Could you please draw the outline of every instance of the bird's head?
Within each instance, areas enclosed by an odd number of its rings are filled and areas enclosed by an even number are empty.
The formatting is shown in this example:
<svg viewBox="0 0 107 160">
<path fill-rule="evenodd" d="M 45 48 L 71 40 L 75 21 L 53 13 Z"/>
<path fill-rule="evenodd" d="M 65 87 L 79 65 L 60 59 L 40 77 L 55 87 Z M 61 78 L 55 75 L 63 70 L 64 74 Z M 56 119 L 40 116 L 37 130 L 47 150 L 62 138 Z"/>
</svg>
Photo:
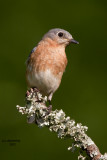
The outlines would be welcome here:
<svg viewBox="0 0 107 160">
<path fill-rule="evenodd" d="M 47 32 L 43 37 L 42 40 L 50 39 L 60 45 L 62 45 L 66 46 L 70 44 L 71 43 L 79 44 L 80 43 L 73 39 L 73 38 L 71 34 L 63 29 L 55 28 L 56 29 L 52 29 Z"/>
</svg>

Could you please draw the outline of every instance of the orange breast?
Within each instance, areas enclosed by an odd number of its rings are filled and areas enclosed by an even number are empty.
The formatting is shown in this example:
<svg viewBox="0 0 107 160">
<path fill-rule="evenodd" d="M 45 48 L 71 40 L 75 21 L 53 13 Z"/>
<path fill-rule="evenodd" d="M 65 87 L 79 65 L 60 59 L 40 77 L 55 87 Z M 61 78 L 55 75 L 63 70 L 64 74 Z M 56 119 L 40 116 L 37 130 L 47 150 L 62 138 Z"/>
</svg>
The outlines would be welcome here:
<svg viewBox="0 0 107 160">
<path fill-rule="evenodd" d="M 65 69 L 67 64 L 67 60 L 65 52 L 65 47 L 61 45 L 58 45 L 51 40 L 49 38 L 49 40 L 45 42 L 46 41 L 41 41 L 39 45 L 37 47 L 35 52 L 31 54 L 31 56 L 28 62 L 28 66 L 30 64 L 32 64 L 33 70 L 37 72 L 41 71 L 45 71 L 49 69 L 55 76 L 59 76 L 61 78 L 63 73 Z"/>
</svg>

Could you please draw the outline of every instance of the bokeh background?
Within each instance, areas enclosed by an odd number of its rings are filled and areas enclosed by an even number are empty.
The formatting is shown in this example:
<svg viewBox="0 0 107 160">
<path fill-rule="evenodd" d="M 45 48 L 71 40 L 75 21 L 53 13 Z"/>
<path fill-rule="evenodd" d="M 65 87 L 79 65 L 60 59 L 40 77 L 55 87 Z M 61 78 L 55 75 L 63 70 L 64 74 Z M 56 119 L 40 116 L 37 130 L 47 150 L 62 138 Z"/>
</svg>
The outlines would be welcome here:
<svg viewBox="0 0 107 160">
<path fill-rule="evenodd" d="M 61 1 L 56 0 L 52 1 L 48 0 L 43 1 L 37 0 L 20 0 L 16 1 L 12 0 L 0 0 L 0 60 L 0 126 L 0 160 L 14 160 L 12 159 L 21 160 L 25 159 L 27 160 L 44 159 L 48 160 L 71 159 L 77 159 L 77 152 L 73 154 L 66 149 L 71 144 L 71 140 L 62 140 L 58 139 L 56 134 L 49 132 L 49 130 L 45 128 L 40 129 L 35 125 L 26 124 L 26 116 L 22 116 L 16 109 L 17 104 L 24 106 L 25 102 L 26 83 L 25 78 L 25 62 L 31 50 L 40 40 L 44 33 L 45 33 L 52 28 L 62 28 L 70 32 L 76 40 L 81 43 L 78 45 L 70 45 L 66 50 L 68 61 L 68 65 L 64 74 L 62 82 L 60 87 L 54 95 L 52 102 L 54 107 L 53 109 L 63 109 L 67 115 L 79 122 L 89 127 L 87 134 L 93 139 L 100 149 L 102 154 L 107 151 L 107 1 L 105 0 L 71 0 Z M 2 140 L 10 140 L 17 139 L 21 141 L 15 144 L 17 145 L 12 145 Z"/>
</svg>

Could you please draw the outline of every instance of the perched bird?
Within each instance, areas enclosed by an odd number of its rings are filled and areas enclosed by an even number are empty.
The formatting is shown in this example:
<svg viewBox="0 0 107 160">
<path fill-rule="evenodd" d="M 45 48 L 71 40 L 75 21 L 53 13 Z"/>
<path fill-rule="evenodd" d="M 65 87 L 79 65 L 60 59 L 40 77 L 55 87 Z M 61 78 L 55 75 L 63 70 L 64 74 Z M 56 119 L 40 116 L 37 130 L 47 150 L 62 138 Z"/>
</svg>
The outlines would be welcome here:
<svg viewBox="0 0 107 160">
<path fill-rule="evenodd" d="M 73 39 L 72 35 L 68 32 L 62 29 L 57 28 L 49 30 L 45 35 L 44 35 L 42 39 L 38 44 L 31 52 L 27 60 L 26 78 L 27 80 L 28 87 L 36 87 L 42 94 L 47 96 L 49 101 L 51 101 L 53 94 L 58 88 L 61 82 L 62 76 L 67 64 L 67 59 L 65 51 L 66 46 L 72 43 L 78 44 L 78 42 L 77 41 Z"/>
</svg>

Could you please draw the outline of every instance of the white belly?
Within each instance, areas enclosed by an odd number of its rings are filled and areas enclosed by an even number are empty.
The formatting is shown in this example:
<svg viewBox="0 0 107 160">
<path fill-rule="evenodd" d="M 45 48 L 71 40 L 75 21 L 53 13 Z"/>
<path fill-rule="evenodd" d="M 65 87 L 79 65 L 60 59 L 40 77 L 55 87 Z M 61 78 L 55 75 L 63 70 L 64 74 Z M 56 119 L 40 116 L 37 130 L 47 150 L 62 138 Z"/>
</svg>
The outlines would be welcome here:
<svg viewBox="0 0 107 160">
<path fill-rule="evenodd" d="M 51 93 L 54 93 L 57 89 L 58 88 L 60 83 L 60 79 L 52 74 L 51 70 L 45 70 L 47 71 L 42 72 L 44 71 L 38 73 L 36 72 L 31 74 L 31 73 L 27 75 L 27 79 L 30 85 L 30 87 L 36 87 L 43 93 L 41 94 L 48 95 Z"/>
</svg>

